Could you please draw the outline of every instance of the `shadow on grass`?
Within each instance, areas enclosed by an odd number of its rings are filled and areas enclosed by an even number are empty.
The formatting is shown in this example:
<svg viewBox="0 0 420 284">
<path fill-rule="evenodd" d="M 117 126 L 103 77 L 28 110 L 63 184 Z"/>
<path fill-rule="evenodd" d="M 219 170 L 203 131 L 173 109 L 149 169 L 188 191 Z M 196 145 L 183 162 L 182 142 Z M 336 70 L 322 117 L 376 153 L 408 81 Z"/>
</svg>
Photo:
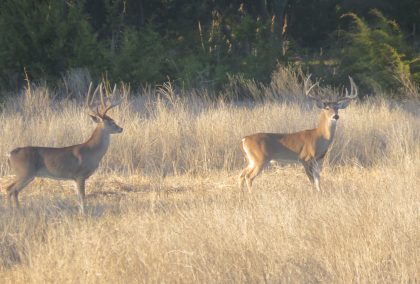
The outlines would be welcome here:
<svg viewBox="0 0 420 284">
<path fill-rule="evenodd" d="M 143 194 L 152 193 L 163 194 L 167 195 L 175 193 L 181 193 L 194 190 L 193 187 L 189 187 L 183 186 L 179 187 L 160 185 L 162 184 L 146 184 L 138 185 L 130 184 L 115 180 L 109 183 L 99 183 L 94 186 L 94 191 L 87 195 L 87 199 L 94 199 L 104 197 L 113 197 L 120 198 L 126 196 L 130 194 L 143 193 Z M 112 188 L 115 190 L 96 190 L 99 188 Z"/>
<path fill-rule="evenodd" d="M 65 194 L 57 191 L 52 194 L 47 194 L 25 195 L 25 191 L 20 195 L 21 207 L 17 209 L 7 204 L 5 196 L 0 195 L 0 219 L 4 222 L 9 219 L 30 219 L 35 218 L 39 220 L 41 216 L 47 223 L 66 218 L 99 218 L 105 214 L 110 215 L 120 215 L 122 209 L 140 211 L 139 213 L 146 212 L 152 210 L 154 214 L 159 213 L 167 213 L 170 207 L 179 208 L 191 208 L 188 204 L 196 203 L 193 197 L 186 196 L 182 199 L 175 198 L 171 199 L 172 194 L 177 194 L 189 192 L 194 192 L 194 187 L 184 186 L 173 186 L 158 184 L 133 185 L 117 181 L 112 181 L 112 183 L 97 183 L 92 186 L 92 192 L 86 195 L 87 204 L 84 216 L 80 212 L 77 194 Z M 107 190 L 102 190 L 102 188 L 107 188 Z"/>
</svg>

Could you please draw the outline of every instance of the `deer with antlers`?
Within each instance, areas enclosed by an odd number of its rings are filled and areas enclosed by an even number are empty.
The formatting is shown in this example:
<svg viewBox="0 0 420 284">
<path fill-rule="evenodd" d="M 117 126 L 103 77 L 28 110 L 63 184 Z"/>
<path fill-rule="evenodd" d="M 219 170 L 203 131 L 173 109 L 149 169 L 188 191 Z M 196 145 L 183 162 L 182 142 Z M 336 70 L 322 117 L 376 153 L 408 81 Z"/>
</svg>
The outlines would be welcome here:
<svg viewBox="0 0 420 284">
<path fill-rule="evenodd" d="M 121 103 L 121 101 L 109 103 L 105 103 L 103 96 L 103 88 L 102 84 L 98 85 L 90 100 L 92 83 L 88 89 L 87 103 L 91 111 L 90 116 L 97 125 L 90 138 L 85 143 L 60 148 L 42 147 L 36 147 L 32 146 L 17 148 L 10 152 L 9 160 L 9 164 L 16 176 L 14 181 L 7 188 L 8 199 L 10 204 L 12 196 L 16 207 L 19 208 L 18 194 L 36 177 L 44 177 L 62 180 L 73 180 L 76 184 L 81 213 L 85 213 L 85 182 L 95 171 L 98 167 L 101 160 L 107 151 L 110 141 L 110 135 L 116 133 L 120 133 L 124 130 L 115 123 L 113 119 L 106 114 L 109 110 Z M 95 107 L 93 102 L 98 89 L 100 90 L 101 103 Z M 115 87 L 112 95 L 115 95 Z"/>
<path fill-rule="evenodd" d="M 258 133 L 247 136 L 242 139 L 241 148 L 247 161 L 247 166 L 241 173 L 239 179 L 239 183 L 241 190 L 246 182 L 249 193 L 252 191 L 252 183 L 255 178 L 271 160 L 289 160 L 300 161 L 303 165 L 307 176 L 317 191 L 320 191 L 320 173 L 322 169 L 323 159 L 332 143 L 336 129 L 337 121 L 339 118 L 338 111 L 347 107 L 351 101 L 358 97 L 357 87 L 351 77 L 349 77 L 351 89 L 350 94 L 345 89 L 345 96 L 337 101 L 329 101 L 323 100 L 318 96 L 312 94 L 313 89 L 318 83 L 309 86 L 310 78 L 310 74 L 304 83 L 304 90 L 307 97 L 315 100 L 317 106 L 322 110 L 317 128 L 291 133 Z"/>
</svg>

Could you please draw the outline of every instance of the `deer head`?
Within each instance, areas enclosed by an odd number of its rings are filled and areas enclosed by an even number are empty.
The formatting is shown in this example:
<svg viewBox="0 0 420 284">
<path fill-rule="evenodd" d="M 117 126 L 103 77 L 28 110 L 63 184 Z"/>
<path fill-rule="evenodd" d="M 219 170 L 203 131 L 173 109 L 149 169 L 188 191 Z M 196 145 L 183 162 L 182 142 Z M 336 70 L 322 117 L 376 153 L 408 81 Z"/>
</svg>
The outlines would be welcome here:
<svg viewBox="0 0 420 284">
<path fill-rule="evenodd" d="M 309 86 L 310 79 L 311 75 L 309 75 L 304 83 L 305 95 L 311 99 L 315 100 L 317 106 L 323 110 L 323 114 L 327 117 L 334 121 L 336 121 L 339 119 L 338 110 L 346 108 L 350 103 L 350 102 L 358 97 L 358 92 L 357 87 L 352 78 L 349 75 L 350 85 L 350 95 L 346 87 L 344 97 L 338 99 L 334 101 L 327 101 L 322 99 L 317 95 L 312 94 L 311 92 L 315 86 L 319 85 L 318 82 Z"/>
<path fill-rule="evenodd" d="M 103 89 L 107 87 L 100 83 L 94 92 L 91 99 L 89 99 L 91 91 L 92 84 L 90 84 L 87 97 L 88 105 L 91 111 L 89 114 L 93 121 L 110 134 L 120 133 L 124 130 L 114 122 L 114 121 L 111 117 L 107 115 L 107 112 L 114 107 L 119 105 L 122 101 L 121 99 L 116 101 L 109 102 L 109 99 L 104 99 Z M 99 90 L 100 96 L 100 103 L 94 102 L 95 96 Z M 112 93 L 112 97 L 115 97 L 116 87 L 115 85 Z"/>
</svg>

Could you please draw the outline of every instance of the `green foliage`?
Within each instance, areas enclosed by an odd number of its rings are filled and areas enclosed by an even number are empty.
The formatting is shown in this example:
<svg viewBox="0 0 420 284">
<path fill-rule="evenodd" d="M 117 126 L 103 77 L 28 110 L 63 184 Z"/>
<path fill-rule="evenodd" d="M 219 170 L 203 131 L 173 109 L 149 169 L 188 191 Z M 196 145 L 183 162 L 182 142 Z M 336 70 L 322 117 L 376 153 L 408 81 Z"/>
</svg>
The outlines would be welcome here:
<svg viewBox="0 0 420 284">
<path fill-rule="evenodd" d="M 374 22 L 370 24 L 360 17 L 353 13 L 346 13 L 342 18 L 350 18 L 353 25 L 350 31 L 346 32 L 344 38 L 344 45 L 338 57 L 340 61 L 340 73 L 343 78 L 350 74 L 356 78 L 368 91 L 373 91 L 383 89 L 390 91 L 395 90 L 400 87 L 400 82 L 397 78 L 406 77 L 410 77 L 410 58 L 408 54 L 409 50 L 408 46 L 404 39 L 404 36 L 396 22 L 390 20 L 383 16 L 383 14 L 377 10 L 370 11 L 374 17 Z"/>
<path fill-rule="evenodd" d="M 32 78 L 53 81 L 60 77 L 61 73 L 73 67 L 88 66 L 92 71 L 99 70 L 101 54 L 99 45 L 83 15 L 81 1 L 46 0 L 42 1 L 28 0 L 3 0 L 0 5 L 0 60 L 0 76 L 2 85 L 11 86 L 21 83 L 25 67 Z"/>
<path fill-rule="evenodd" d="M 121 47 L 116 53 L 112 61 L 112 76 L 114 80 L 130 82 L 136 85 L 150 83 L 162 82 L 165 78 L 166 68 L 167 65 L 165 52 L 164 39 L 150 27 L 147 27 L 139 30 L 131 29 L 125 29 L 122 39 Z"/>
<path fill-rule="evenodd" d="M 202 50 L 197 53 L 201 54 L 198 59 L 205 63 L 207 67 L 202 69 L 202 74 L 208 74 L 207 81 L 213 80 L 215 82 L 214 86 L 221 86 L 228 82 L 228 78 L 227 73 L 236 74 L 241 74 L 247 78 L 254 79 L 260 81 L 268 81 L 272 72 L 275 68 L 278 61 L 281 57 L 281 38 L 272 31 L 271 20 L 253 16 L 242 8 L 239 14 L 229 15 L 226 11 L 226 15 L 222 15 L 217 11 L 212 12 L 212 21 L 207 27 L 203 27 L 200 32 Z"/>
<path fill-rule="evenodd" d="M 232 37 L 232 41 L 236 48 L 241 49 L 243 54 L 242 56 L 235 58 L 235 62 L 236 72 L 243 73 L 246 77 L 258 80 L 259 81 L 268 81 L 270 77 L 266 76 L 271 74 L 276 67 L 277 61 L 281 59 L 281 51 L 280 38 L 273 34 L 270 28 L 271 28 L 270 21 L 259 18 L 255 20 L 249 15 L 245 15 L 238 24 L 236 29 L 233 30 Z"/>
<path fill-rule="evenodd" d="M 413 79 L 420 83 L 420 63 L 418 59 L 420 19 L 419 4 L 414 0 L 400 0 L 400 6 L 393 0 L 352 1 L 324 0 L 287 1 L 259 0 L 206 1 L 154 0 L 1 0 L 0 8 L 0 90 L 22 88 L 25 68 L 31 80 L 46 80 L 54 83 L 70 70 L 87 69 L 94 81 L 106 73 L 110 81 L 125 81 L 136 87 L 145 83 L 155 84 L 170 79 L 185 88 L 205 88 L 219 90 L 229 83 L 229 76 L 239 76 L 245 80 L 268 83 L 277 64 L 308 66 L 304 69 L 337 84 L 347 83 L 347 75 L 352 75 L 365 90 L 374 91 L 380 88 L 393 91 L 403 83 Z M 349 19 L 352 28 L 346 33 L 338 27 L 346 23 L 339 16 L 349 11 L 343 18 Z M 335 35 L 334 41 L 328 40 L 328 35 Z M 378 6 L 384 13 L 375 10 L 367 12 Z M 388 19 L 397 19 L 401 26 Z M 332 73 L 339 76 L 326 76 Z"/>
</svg>

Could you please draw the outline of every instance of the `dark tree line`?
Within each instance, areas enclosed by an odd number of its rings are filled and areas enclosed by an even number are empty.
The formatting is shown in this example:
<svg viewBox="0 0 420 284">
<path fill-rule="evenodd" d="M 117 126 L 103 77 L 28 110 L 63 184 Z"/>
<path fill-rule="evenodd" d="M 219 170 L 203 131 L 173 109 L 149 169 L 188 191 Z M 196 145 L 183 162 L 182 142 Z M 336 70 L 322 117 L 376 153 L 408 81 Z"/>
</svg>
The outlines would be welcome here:
<svg viewBox="0 0 420 284">
<path fill-rule="evenodd" d="M 238 74 L 264 82 L 269 81 L 271 74 L 278 64 L 292 64 L 300 66 L 333 84 L 342 82 L 350 73 L 368 90 L 372 91 L 378 88 L 398 89 L 400 77 L 410 78 L 420 82 L 420 64 L 417 59 L 419 55 L 420 0 L 284 0 L 230 1 L 208 0 L 204 1 L 156 0 L 1 0 L 0 8 L 0 89 L 15 89 L 21 86 L 26 72 L 31 79 L 56 84 L 65 72 L 86 68 L 96 80 L 105 75 L 111 80 L 129 82 L 133 85 L 160 83 L 168 78 L 185 87 L 207 87 L 215 89 L 222 87 L 226 82 L 229 74 Z"/>
</svg>

